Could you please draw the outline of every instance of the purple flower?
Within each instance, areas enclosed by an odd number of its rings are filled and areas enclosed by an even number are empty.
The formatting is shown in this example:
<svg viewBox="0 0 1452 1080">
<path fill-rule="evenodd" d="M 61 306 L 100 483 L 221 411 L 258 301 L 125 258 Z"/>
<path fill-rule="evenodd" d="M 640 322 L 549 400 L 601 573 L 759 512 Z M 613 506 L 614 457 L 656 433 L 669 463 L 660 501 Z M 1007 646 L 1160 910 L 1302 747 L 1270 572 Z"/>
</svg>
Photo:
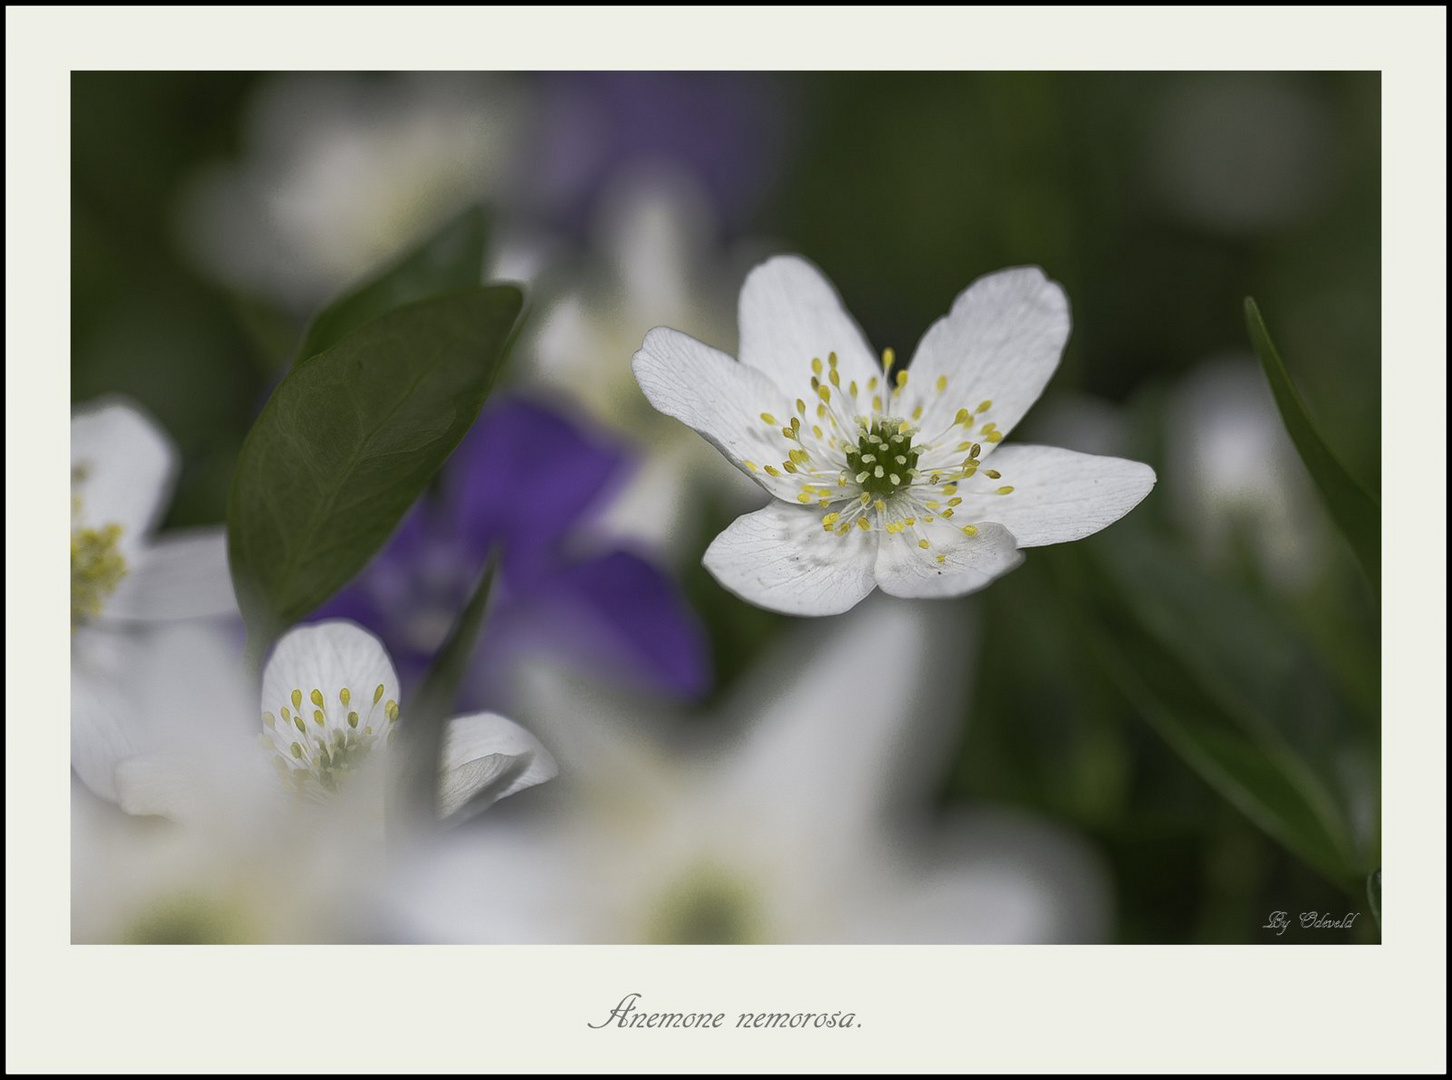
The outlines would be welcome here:
<svg viewBox="0 0 1452 1080">
<path fill-rule="evenodd" d="M 504 703 L 511 661 L 526 652 L 550 651 L 642 687 L 681 697 L 700 697 L 710 688 L 711 672 L 705 633 L 674 583 L 641 554 L 616 547 L 605 550 L 589 546 L 586 526 L 620 486 L 631 465 L 622 448 L 555 411 L 519 397 L 500 397 L 490 404 L 445 467 L 437 488 L 411 509 L 388 544 L 354 581 L 312 615 L 312 619 L 349 617 L 379 635 L 396 661 L 406 689 L 417 682 L 464 604 L 489 551 L 497 545 L 501 557 L 488 616 L 460 707 L 496 707 Z"/>
</svg>

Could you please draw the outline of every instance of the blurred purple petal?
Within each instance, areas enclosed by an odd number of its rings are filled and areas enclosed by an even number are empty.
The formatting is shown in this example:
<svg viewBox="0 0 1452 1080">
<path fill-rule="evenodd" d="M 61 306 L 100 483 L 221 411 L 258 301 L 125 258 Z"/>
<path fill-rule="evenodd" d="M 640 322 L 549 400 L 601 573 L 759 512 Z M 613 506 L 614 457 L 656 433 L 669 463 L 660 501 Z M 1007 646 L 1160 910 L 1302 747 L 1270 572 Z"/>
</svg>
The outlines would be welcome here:
<svg viewBox="0 0 1452 1080">
<path fill-rule="evenodd" d="M 514 397 L 491 404 L 451 458 L 444 477 L 445 498 L 453 518 L 453 525 L 468 554 L 481 561 L 492 543 L 502 544 L 511 577 L 538 573 L 550 549 L 611 495 L 624 476 L 627 462 L 623 447 L 585 429 L 559 413 L 523 398 Z"/>
</svg>

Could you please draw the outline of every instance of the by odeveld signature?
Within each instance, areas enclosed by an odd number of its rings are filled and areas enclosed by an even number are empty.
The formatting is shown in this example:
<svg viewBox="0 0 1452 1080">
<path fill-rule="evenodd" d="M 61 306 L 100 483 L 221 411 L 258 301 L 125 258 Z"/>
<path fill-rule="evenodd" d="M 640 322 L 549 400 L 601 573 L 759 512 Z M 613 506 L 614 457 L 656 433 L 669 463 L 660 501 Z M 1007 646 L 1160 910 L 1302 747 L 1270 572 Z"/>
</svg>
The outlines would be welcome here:
<svg viewBox="0 0 1452 1080">
<path fill-rule="evenodd" d="M 1302 929 L 1329 930 L 1341 929 L 1350 930 L 1361 912 L 1346 913 L 1338 916 L 1314 912 L 1301 912 L 1297 918 Z M 1290 913 L 1283 911 L 1275 911 L 1270 914 L 1267 922 L 1261 929 L 1274 931 L 1278 936 L 1283 935 L 1291 923 Z"/>
</svg>

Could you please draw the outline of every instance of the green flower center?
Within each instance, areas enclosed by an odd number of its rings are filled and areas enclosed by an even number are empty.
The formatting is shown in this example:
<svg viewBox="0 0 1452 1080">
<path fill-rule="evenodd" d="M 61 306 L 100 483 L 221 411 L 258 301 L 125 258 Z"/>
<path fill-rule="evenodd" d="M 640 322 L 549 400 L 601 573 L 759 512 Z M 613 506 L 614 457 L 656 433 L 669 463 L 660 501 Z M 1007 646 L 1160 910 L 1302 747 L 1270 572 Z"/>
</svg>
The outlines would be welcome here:
<svg viewBox="0 0 1452 1080">
<path fill-rule="evenodd" d="M 105 600 L 117 587 L 127 572 L 126 561 L 119 551 L 118 542 L 122 531 L 120 525 L 110 524 L 99 529 L 83 528 L 73 530 L 71 536 L 71 619 L 72 627 L 101 613 Z"/>
<path fill-rule="evenodd" d="M 863 491 L 874 497 L 886 498 L 907 487 L 912 483 L 920 452 L 912 444 L 912 430 L 906 422 L 896 418 L 880 418 L 863 431 L 854 450 L 848 450 L 846 456 L 849 472 Z"/>
</svg>

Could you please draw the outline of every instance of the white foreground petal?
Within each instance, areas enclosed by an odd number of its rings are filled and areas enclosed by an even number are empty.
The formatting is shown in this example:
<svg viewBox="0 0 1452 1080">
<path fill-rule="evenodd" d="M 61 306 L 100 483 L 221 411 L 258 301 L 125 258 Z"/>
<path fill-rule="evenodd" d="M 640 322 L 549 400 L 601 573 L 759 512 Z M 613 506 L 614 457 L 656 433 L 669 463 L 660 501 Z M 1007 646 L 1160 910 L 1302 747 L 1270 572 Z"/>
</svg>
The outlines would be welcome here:
<svg viewBox="0 0 1452 1080">
<path fill-rule="evenodd" d="M 788 614 L 815 616 L 837 614 L 853 607 L 874 589 L 873 569 L 879 533 L 852 528 L 845 536 L 823 528 L 820 510 L 774 503 L 738 518 L 709 545 L 702 562 L 722 586 L 748 602 L 767 609 Z"/>
<path fill-rule="evenodd" d="M 230 825 L 247 816 L 263 826 L 267 812 L 283 801 L 284 792 L 275 774 L 266 767 L 267 755 L 253 741 L 240 736 L 234 739 L 220 739 L 214 744 L 200 744 L 178 749 L 139 754 L 122 760 L 114 770 L 118 804 L 128 814 L 160 816 L 182 823 L 211 823 Z"/>
<path fill-rule="evenodd" d="M 685 334 L 664 326 L 648 331 L 641 349 L 635 355 L 631 366 L 641 390 L 654 408 L 687 424 L 716 446 L 732 463 L 779 498 L 794 499 L 798 488 L 784 477 L 772 477 L 764 471 L 767 466 L 779 468 L 787 445 L 778 428 L 762 419 L 763 412 L 785 424 L 791 417 L 789 399 L 768 377 Z"/>
<path fill-rule="evenodd" d="M 348 620 L 328 620 L 294 628 L 280 639 L 264 670 L 262 702 L 266 708 L 276 711 L 281 703 L 290 701 L 293 690 L 300 691 L 303 708 L 310 714 L 315 706 L 309 700 L 312 690 L 318 690 L 325 700 L 324 709 L 336 709 L 338 691 L 347 688 L 360 713 L 376 704 L 399 700 L 399 684 L 393 664 L 382 644 L 368 631 Z"/>
<path fill-rule="evenodd" d="M 880 366 L 859 326 L 848 313 L 834 287 L 817 267 L 797 255 L 778 255 L 755 267 L 746 278 L 739 300 L 740 362 L 769 375 L 789 398 L 804 396 L 812 373 L 811 362 L 816 357 L 825 366 L 832 351 L 838 355 L 838 368 L 843 386 L 854 380 L 864 387 L 870 378 L 881 375 Z"/>
<path fill-rule="evenodd" d="M 977 628 L 970 609 L 959 605 L 923 605 L 875 595 L 841 619 L 799 625 L 733 695 L 727 708 L 745 730 L 735 754 L 709 764 L 712 819 L 730 826 L 758 854 L 781 849 L 782 895 L 802 895 L 805 907 L 818 902 L 810 876 L 829 894 L 837 887 L 834 875 L 860 869 L 864 851 L 887 817 L 920 800 L 941 778 L 976 655 Z"/>
<path fill-rule="evenodd" d="M 151 418 L 133 405 L 116 399 L 87 405 L 72 412 L 71 433 L 72 494 L 79 499 L 72 526 L 99 528 L 113 524 L 122 527 L 118 546 L 130 564 L 145 535 L 153 528 L 169 500 L 178 462 L 177 453 L 170 439 Z"/>
<path fill-rule="evenodd" d="M 1053 447 L 1026 445 L 1005 445 L 997 450 L 992 465 L 1014 489 L 1010 495 L 991 498 L 979 513 L 987 520 L 1000 523 L 1011 532 L 1019 547 L 1032 547 L 1077 540 L 1101 530 L 1128 513 L 1149 493 L 1156 481 L 1155 471 L 1146 464 L 1119 458 L 1086 454 Z"/>
<path fill-rule="evenodd" d="M 505 797 L 555 777 L 558 770 L 553 758 L 534 736 L 517 724 L 495 713 L 483 712 L 451 719 L 446 728 L 440 766 L 438 811 L 441 818 L 472 815 Z"/>
<path fill-rule="evenodd" d="M 150 545 L 140 555 L 133 570 L 124 577 L 104 608 L 105 617 L 127 620 L 175 619 L 233 614 L 237 609 L 228 566 L 225 529 L 218 527 L 168 533 Z"/>
<path fill-rule="evenodd" d="M 877 555 L 875 576 L 878 586 L 889 595 L 907 598 L 935 598 L 961 596 L 982 588 L 998 577 L 1017 567 L 1024 559 L 1009 531 L 1001 526 L 989 523 L 976 525 L 977 535 L 965 536 L 960 527 L 938 518 L 929 525 L 918 524 L 915 531 L 884 537 Z M 928 540 L 929 549 L 918 547 L 918 537 Z M 936 560 L 941 553 L 943 562 Z"/>
<path fill-rule="evenodd" d="M 951 423 L 960 408 L 975 414 L 977 425 L 991 420 L 1003 434 L 1010 432 L 1041 394 L 1057 366 L 1070 332 L 1069 304 L 1063 289 L 1035 266 L 1008 269 L 981 277 L 957 297 L 949 314 L 935 322 L 920 341 L 911 364 L 904 412 L 918 402 L 924 405 L 923 428 L 933 432 Z M 993 451 L 993 442 L 983 441 L 983 457 Z M 979 409 L 983 402 L 992 402 L 986 412 Z M 941 378 L 945 389 L 936 390 Z"/>
</svg>

